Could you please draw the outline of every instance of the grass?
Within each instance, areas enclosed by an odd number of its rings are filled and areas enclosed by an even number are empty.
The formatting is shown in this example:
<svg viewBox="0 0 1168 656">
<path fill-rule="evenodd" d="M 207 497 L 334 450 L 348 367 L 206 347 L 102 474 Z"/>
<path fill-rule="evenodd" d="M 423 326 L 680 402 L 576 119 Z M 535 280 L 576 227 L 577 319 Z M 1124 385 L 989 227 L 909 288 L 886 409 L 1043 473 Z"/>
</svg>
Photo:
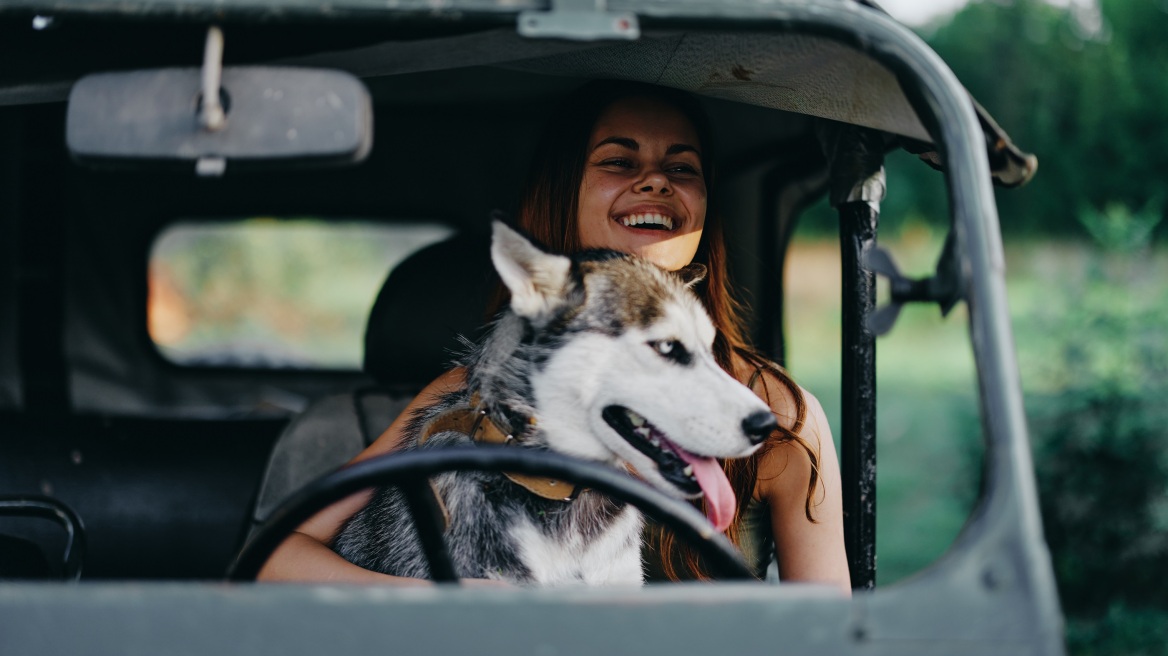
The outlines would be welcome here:
<svg viewBox="0 0 1168 656">
<path fill-rule="evenodd" d="M 892 332 L 877 342 L 877 540 L 878 586 L 896 582 L 924 568 L 944 552 L 960 531 L 975 502 L 980 451 L 980 426 L 977 411 L 975 374 L 963 306 L 943 319 L 935 306 L 906 306 Z M 799 240 L 791 248 L 787 265 L 787 304 L 788 366 L 795 379 L 819 399 L 827 413 L 838 445 L 840 407 L 839 254 L 835 241 Z M 903 270 L 915 276 L 925 276 L 941 245 L 931 233 L 916 231 L 889 245 Z"/>
<path fill-rule="evenodd" d="M 982 447 L 973 364 L 964 309 L 959 306 L 948 319 L 941 319 L 935 306 L 906 307 L 892 333 L 878 340 L 877 586 L 884 586 L 905 579 L 935 561 L 953 543 L 975 503 Z M 1081 389 L 1119 390 L 1118 398 L 1155 394 L 1168 374 L 1168 349 L 1162 330 L 1168 310 L 1168 248 L 1104 252 L 1083 242 L 1035 240 L 1007 243 L 1007 290 L 1032 438 L 1040 447 L 1059 437 L 1042 424 L 1043 406 Z M 789 368 L 799 382 L 821 399 L 838 440 L 839 416 L 839 256 L 835 241 L 805 240 L 794 242 L 788 262 L 787 324 Z M 1122 601 L 1139 587 L 1136 580 L 1116 583 L 1116 596 L 1103 600 L 1103 612 L 1067 614 L 1066 645 L 1074 656 L 1124 654 L 1168 655 L 1168 608 L 1163 604 Z M 916 278 L 928 275 L 940 249 L 940 236 L 922 228 L 906 230 L 885 245 L 892 250 L 903 271 Z M 1130 538 L 1128 542 L 1156 540 L 1168 529 L 1168 510 Z M 1168 458 L 1168 439 L 1159 438 L 1161 458 Z M 1147 423 L 1155 418 L 1123 416 L 1125 422 Z M 1102 436 L 1120 434 L 1118 424 Z M 1160 499 L 1168 499 L 1168 490 L 1159 487 Z M 1082 600 L 1063 599 L 1066 608 Z"/>
<path fill-rule="evenodd" d="M 877 341 L 877 461 L 877 522 L 878 585 L 898 581 L 933 562 L 952 543 L 975 502 L 981 451 L 975 372 L 964 305 L 960 305 L 945 319 L 934 305 L 906 306 L 892 332 Z M 1149 304 L 1168 308 L 1168 296 L 1155 281 L 1168 279 L 1168 249 L 1147 252 L 1137 272 L 1122 270 L 1133 266 L 1127 257 L 1105 257 L 1086 243 L 1034 240 L 1007 244 L 1007 287 L 1024 392 L 1035 398 L 1064 390 L 1075 370 L 1064 365 L 1067 329 L 1057 329 L 1063 317 L 1085 302 L 1091 272 L 1103 267 L 1122 278 L 1150 285 L 1160 293 L 1129 294 L 1126 287 L 1104 289 L 1110 318 L 1146 311 Z M 822 401 L 838 443 L 840 406 L 839 255 L 835 240 L 795 240 L 787 262 L 787 303 L 788 367 L 797 380 Z M 941 248 L 941 236 L 921 227 L 905 230 L 895 239 L 882 242 L 909 276 L 928 276 Z M 1097 357 L 1108 368 L 1107 358 L 1130 360 L 1129 345 L 1099 339 Z M 888 292 L 878 289 L 881 304 Z"/>
</svg>

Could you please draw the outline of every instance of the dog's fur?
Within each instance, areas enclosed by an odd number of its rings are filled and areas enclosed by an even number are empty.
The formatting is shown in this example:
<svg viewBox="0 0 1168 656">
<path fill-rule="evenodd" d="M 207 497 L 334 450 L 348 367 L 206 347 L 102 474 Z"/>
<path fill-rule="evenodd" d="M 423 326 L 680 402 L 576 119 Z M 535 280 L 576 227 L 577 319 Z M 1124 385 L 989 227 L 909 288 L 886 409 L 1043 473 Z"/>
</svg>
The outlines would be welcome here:
<svg viewBox="0 0 1168 656">
<path fill-rule="evenodd" d="M 768 429 L 749 431 L 770 408 L 718 366 L 710 352 L 715 329 L 690 287 L 705 273 L 700 264 L 672 274 L 636 258 L 610 251 L 589 251 L 571 258 L 545 253 L 503 224 L 495 223 L 491 257 L 513 300 L 486 338 L 464 358 L 468 387 L 417 413 L 407 427 L 403 450 L 470 444 L 468 436 L 453 432 L 437 433 L 419 448 L 419 436 L 428 422 L 450 408 L 468 405 L 476 392 L 492 420 L 504 430 L 513 430 L 521 447 L 555 451 L 620 467 L 631 466 L 645 481 L 676 497 L 699 496 L 698 475 L 709 476 L 711 457 L 730 458 L 748 455 Z M 450 515 L 445 537 L 459 575 L 529 584 L 642 582 L 640 546 L 642 519 L 637 511 L 592 491 L 583 491 L 570 503 L 539 498 L 497 472 L 471 472 L 437 475 L 432 483 Z M 346 559 L 368 569 L 401 576 L 426 578 L 429 572 L 403 499 L 395 489 L 383 488 L 344 525 L 331 546 Z M 640 449 L 618 431 L 626 408 L 649 420 Z M 645 446 L 667 436 L 674 449 Z M 686 460 L 702 471 L 683 470 Z"/>
</svg>

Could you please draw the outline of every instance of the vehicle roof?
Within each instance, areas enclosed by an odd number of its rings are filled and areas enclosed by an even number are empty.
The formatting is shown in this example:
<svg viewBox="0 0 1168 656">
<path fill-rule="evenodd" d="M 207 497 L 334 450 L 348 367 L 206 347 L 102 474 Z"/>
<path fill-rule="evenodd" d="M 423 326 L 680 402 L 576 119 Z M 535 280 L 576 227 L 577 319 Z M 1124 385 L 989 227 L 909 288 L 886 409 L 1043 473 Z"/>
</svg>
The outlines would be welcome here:
<svg viewBox="0 0 1168 656">
<path fill-rule="evenodd" d="M 393 2 L 393 11 L 361 0 L 329 4 L 327 10 L 304 1 L 274 3 L 178 1 L 105 4 L 82 0 L 47 3 L 28 1 L 0 5 L 0 20 L 11 23 L 0 56 L 0 105 L 64 101 L 73 82 L 91 71 L 190 65 L 200 62 L 202 33 L 207 20 L 228 19 L 225 63 L 326 67 L 348 71 L 364 79 L 379 101 L 405 105 L 481 104 L 485 107 L 544 100 L 587 78 L 616 78 L 659 84 L 745 105 L 786 111 L 872 128 L 902 137 L 910 151 L 929 153 L 932 140 L 893 72 L 856 46 L 816 34 L 733 31 L 714 33 L 644 28 L 637 40 L 574 41 L 526 38 L 498 17 L 542 3 L 451 0 L 440 5 L 460 18 L 443 26 L 421 29 L 407 19 L 422 8 L 434 9 L 428 2 Z M 977 107 L 998 183 L 1011 187 L 1026 182 L 1037 167 L 1034 157 L 1019 150 L 983 109 Z M 42 31 L 18 24 L 40 10 L 59 17 Z M 654 3 L 612 3 L 611 11 L 658 9 Z M 848 0 L 820 1 L 867 12 L 871 3 Z M 393 78 L 416 75 L 416 84 L 402 84 Z M 110 41 L 133 47 L 108 48 Z M 109 17 L 133 20 L 110 23 Z"/>
</svg>

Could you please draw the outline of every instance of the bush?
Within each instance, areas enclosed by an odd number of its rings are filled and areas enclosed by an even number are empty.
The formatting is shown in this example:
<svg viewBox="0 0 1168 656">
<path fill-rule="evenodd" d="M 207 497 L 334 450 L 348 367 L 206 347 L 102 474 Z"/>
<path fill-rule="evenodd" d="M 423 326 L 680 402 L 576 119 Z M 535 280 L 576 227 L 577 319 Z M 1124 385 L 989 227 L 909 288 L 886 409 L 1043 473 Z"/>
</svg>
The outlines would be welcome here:
<svg viewBox="0 0 1168 656">
<path fill-rule="evenodd" d="M 1168 343 L 1163 334 L 1168 321 L 1168 297 L 1161 282 L 1160 259 L 1148 243 L 1159 208 L 1134 214 L 1119 206 L 1110 206 L 1105 213 L 1084 212 L 1082 222 L 1099 244 L 1078 274 L 1062 281 L 1062 290 L 1051 290 L 1043 307 L 1020 324 L 1020 341 L 1030 341 L 1029 362 L 1023 361 L 1044 525 L 1064 609 L 1068 617 L 1068 644 L 1074 653 L 1168 653 L 1164 622 L 1168 614 L 1168 444 Z"/>
<path fill-rule="evenodd" d="M 1103 616 L 1097 619 L 1072 620 L 1067 627 L 1067 643 L 1070 653 L 1085 656 L 1107 655 L 1142 656 L 1163 656 L 1168 653 L 1168 610 L 1153 608 L 1130 608 L 1120 603 L 1111 606 Z"/>
</svg>

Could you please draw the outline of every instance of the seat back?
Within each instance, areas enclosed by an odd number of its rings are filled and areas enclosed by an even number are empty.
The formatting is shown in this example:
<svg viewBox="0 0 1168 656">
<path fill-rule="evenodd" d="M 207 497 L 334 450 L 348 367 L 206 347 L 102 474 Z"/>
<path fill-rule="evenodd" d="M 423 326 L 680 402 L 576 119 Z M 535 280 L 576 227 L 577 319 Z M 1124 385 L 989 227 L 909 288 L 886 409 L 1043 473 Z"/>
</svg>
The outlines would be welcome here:
<svg viewBox="0 0 1168 656">
<path fill-rule="evenodd" d="M 344 465 L 374 441 L 421 389 L 449 368 L 459 349 L 459 336 L 474 340 L 481 336 L 494 276 L 489 257 L 489 240 L 484 234 L 461 234 L 416 252 L 390 272 L 372 308 L 366 327 L 364 368 L 376 385 L 320 398 L 293 419 L 275 443 L 259 490 L 252 516 L 252 531 L 294 492 L 307 483 Z"/>
<path fill-rule="evenodd" d="M 486 323 L 487 303 L 496 277 L 489 256 L 489 236 L 467 232 L 418 251 L 396 267 L 387 278 L 373 306 L 366 326 L 364 369 L 382 387 L 414 394 L 449 368 L 460 347 L 458 336 L 478 340 Z"/>
</svg>

